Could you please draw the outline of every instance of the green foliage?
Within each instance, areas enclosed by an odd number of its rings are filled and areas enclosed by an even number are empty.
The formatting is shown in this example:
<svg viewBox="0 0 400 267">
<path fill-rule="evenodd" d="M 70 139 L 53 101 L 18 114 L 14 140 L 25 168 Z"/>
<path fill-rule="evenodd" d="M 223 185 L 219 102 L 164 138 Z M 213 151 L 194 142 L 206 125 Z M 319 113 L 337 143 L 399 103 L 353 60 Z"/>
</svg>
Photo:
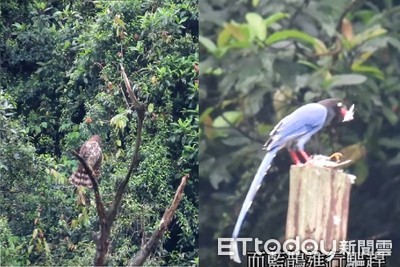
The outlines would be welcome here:
<svg viewBox="0 0 400 267">
<path fill-rule="evenodd" d="M 400 209 L 395 204 L 400 200 L 393 187 L 399 187 L 399 151 L 394 140 L 399 138 L 399 111 L 400 101 L 398 56 L 400 48 L 398 38 L 399 28 L 395 23 L 399 8 L 397 1 L 385 1 L 381 3 L 369 1 L 346 12 L 349 1 L 280 1 L 270 0 L 234 5 L 227 1 L 201 1 L 200 6 L 201 17 L 200 39 L 200 67 L 202 71 L 200 97 L 201 150 L 200 154 L 201 198 L 201 263 L 209 266 L 226 265 L 227 257 L 216 258 L 216 237 L 230 237 L 242 202 L 262 157 L 266 154 L 261 148 L 273 126 L 283 117 L 302 104 L 329 97 L 341 98 L 349 105 L 355 102 L 356 112 L 355 120 L 337 129 L 328 129 L 309 142 L 308 148 L 311 152 L 327 154 L 343 149 L 355 163 L 348 171 L 359 177 L 358 185 L 352 192 L 349 238 L 367 239 L 379 233 L 385 232 L 385 238 L 395 238 L 399 233 L 395 222 L 399 220 Z M 259 191 L 242 230 L 243 236 L 259 237 L 264 240 L 271 238 L 283 239 L 287 205 L 289 157 L 283 152 L 276 157 L 266 180 Z M 368 203 L 368 214 L 359 209 Z M 343 15 L 345 19 L 342 25 L 338 21 Z M 394 266 L 398 258 L 392 258 Z"/>
<path fill-rule="evenodd" d="M 22 265 L 29 264 L 26 257 L 26 251 L 24 251 L 23 238 L 13 235 L 11 230 L 7 222 L 7 219 L 3 217 L 0 217 L 0 256 L 2 265 L 9 266 L 18 266 Z"/>
<path fill-rule="evenodd" d="M 0 43 L 1 62 L 0 103 L 0 168 L 2 172 L 0 202 L 2 216 L 7 230 L 5 240 L 15 236 L 21 243 L 7 250 L 1 264 L 40 265 L 91 265 L 96 251 L 92 233 L 98 231 L 97 215 L 91 190 L 75 190 L 67 180 L 78 164 L 69 151 L 79 148 L 85 139 L 94 134 L 102 135 L 104 157 L 100 188 L 106 207 L 111 203 L 118 184 L 126 175 L 133 154 L 136 131 L 136 113 L 129 108 L 119 66 L 123 63 L 137 97 L 147 105 L 140 165 L 131 179 L 118 216 L 113 226 L 109 265 L 125 265 L 137 252 L 157 227 L 164 211 L 169 205 L 182 176 L 190 173 L 190 179 L 185 189 L 185 195 L 159 249 L 151 255 L 148 262 L 157 265 L 188 265 L 197 258 L 198 220 L 197 172 L 198 168 L 198 87 L 196 66 L 198 62 L 197 33 L 197 2 L 189 0 L 184 2 L 124 1 L 77 2 L 59 1 L 51 5 L 46 1 L 8 1 L 7 5 L 1 5 L 0 35 L 5 42 Z"/>
</svg>

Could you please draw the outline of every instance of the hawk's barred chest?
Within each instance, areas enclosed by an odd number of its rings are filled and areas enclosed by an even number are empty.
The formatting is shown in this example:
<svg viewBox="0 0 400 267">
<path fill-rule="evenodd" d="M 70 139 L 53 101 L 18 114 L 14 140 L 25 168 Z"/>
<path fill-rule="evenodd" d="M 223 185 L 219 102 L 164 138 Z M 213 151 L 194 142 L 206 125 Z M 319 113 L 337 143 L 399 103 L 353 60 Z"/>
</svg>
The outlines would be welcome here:
<svg viewBox="0 0 400 267">
<path fill-rule="evenodd" d="M 102 153 L 101 148 L 99 142 L 95 141 L 87 141 L 81 148 L 79 154 L 85 159 L 89 166 L 93 167 L 100 159 L 101 161 L 101 155 Z"/>
</svg>

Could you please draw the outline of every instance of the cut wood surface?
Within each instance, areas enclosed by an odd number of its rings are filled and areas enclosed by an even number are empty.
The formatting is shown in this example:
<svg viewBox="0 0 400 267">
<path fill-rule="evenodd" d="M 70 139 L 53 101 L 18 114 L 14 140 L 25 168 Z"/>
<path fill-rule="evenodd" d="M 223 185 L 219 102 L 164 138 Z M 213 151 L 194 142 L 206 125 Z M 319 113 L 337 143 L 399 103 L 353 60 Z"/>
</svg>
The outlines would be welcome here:
<svg viewBox="0 0 400 267">
<path fill-rule="evenodd" d="M 348 220 L 350 193 L 351 185 L 355 178 L 354 176 L 339 170 L 311 165 L 305 165 L 301 166 L 292 166 L 290 172 L 290 183 L 289 202 L 286 227 L 286 239 L 294 239 L 298 236 L 300 240 L 311 239 L 317 241 L 324 240 L 326 249 L 332 249 L 333 240 L 336 240 L 336 249 L 339 244 L 340 240 L 346 240 Z"/>
</svg>

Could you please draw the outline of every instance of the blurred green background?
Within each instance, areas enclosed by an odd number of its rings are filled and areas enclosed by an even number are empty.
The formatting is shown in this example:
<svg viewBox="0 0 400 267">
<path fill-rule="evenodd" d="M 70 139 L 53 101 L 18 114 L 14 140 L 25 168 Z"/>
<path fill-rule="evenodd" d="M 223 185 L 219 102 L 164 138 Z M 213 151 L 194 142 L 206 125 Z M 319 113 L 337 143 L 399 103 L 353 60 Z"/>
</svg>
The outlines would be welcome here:
<svg viewBox="0 0 400 267">
<path fill-rule="evenodd" d="M 259 164 L 265 153 L 261 148 L 273 126 L 284 116 L 303 104 L 330 97 L 341 98 L 348 105 L 354 103 L 356 107 L 355 120 L 339 127 L 326 129 L 315 136 L 307 145 L 307 151 L 329 155 L 334 152 L 343 150 L 346 158 L 351 158 L 354 163 L 345 170 L 357 176 L 356 184 L 352 187 L 348 231 L 348 239 L 391 239 L 393 243 L 393 256 L 388 258 L 388 267 L 400 265 L 400 137 L 400 96 L 399 59 L 400 1 L 327 1 L 295 0 L 271 1 L 261 0 L 245 1 L 205 0 L 200 2 L 200 122 L 201 126 L 200 157 L 200 265 L 205 266 L 235 266 L 227 257 L 217 256 L 217 237 L 230 237 L 242 203 Z M 267 239 L 280 239 L 284 237 L 288 199 L 288 172 L 291 164 L 287 151 L 282 151 L 276 157 L 244 223 L 240 236 Z"/>
</svg>

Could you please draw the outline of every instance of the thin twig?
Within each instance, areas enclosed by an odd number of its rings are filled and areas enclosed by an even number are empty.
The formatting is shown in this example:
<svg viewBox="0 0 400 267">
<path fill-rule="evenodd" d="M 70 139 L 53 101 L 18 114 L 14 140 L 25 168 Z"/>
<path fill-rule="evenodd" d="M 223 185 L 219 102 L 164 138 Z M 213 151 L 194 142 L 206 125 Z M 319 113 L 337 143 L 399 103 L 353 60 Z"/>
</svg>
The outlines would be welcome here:
<svg viewBox="0 0 400 267">
<path fill-rule="evenodd" d="M 335 28 L 336 28 L 336 31 L 339 32 L 341 28 L 343 20 L 347 15 L 348 13 L 352 11 L 357 7 L 362 5 L 366 0 L 352 0 L 347 6 L 340 16 Z"/>
<path fill-rule="evenodd" d="M 237 127 L 231 122 L 226 118 L 224 114 L 221 114 L 221 117 L 225 122 L 229 124 L 230 128 L 232 128 L 239 132 L 240 133 L 245 137 L 246 137 L 251 140 L 262 144 L 264 143 L 264 141 L 258 138 L 255 138 L 249 135 L 249 134 L 238 127 Z M 213 128 L 215 128 L 214 126 Z"/>
<path fill-rule="evenodd" d="M 129 105 L 127 97 L 126 97 L 124 92 L 122 88 L 122 86 L 118 86 L 120 89 L 124 98 L 125 104 L 126 102 L 127 109 L 130 109 L 130 105 Z"/>
<path fill-rule="evenodd" d="M 304 7 L 304 6 L 308 5 L 310 0 L 304 0 L 296 9 L 296 10 L 292 16 L 291 17 L 288 25 L 288 29 L 290 29 L 292 27 L 295 20 L 300 13 L 301 11 Z"/>
</svg>

